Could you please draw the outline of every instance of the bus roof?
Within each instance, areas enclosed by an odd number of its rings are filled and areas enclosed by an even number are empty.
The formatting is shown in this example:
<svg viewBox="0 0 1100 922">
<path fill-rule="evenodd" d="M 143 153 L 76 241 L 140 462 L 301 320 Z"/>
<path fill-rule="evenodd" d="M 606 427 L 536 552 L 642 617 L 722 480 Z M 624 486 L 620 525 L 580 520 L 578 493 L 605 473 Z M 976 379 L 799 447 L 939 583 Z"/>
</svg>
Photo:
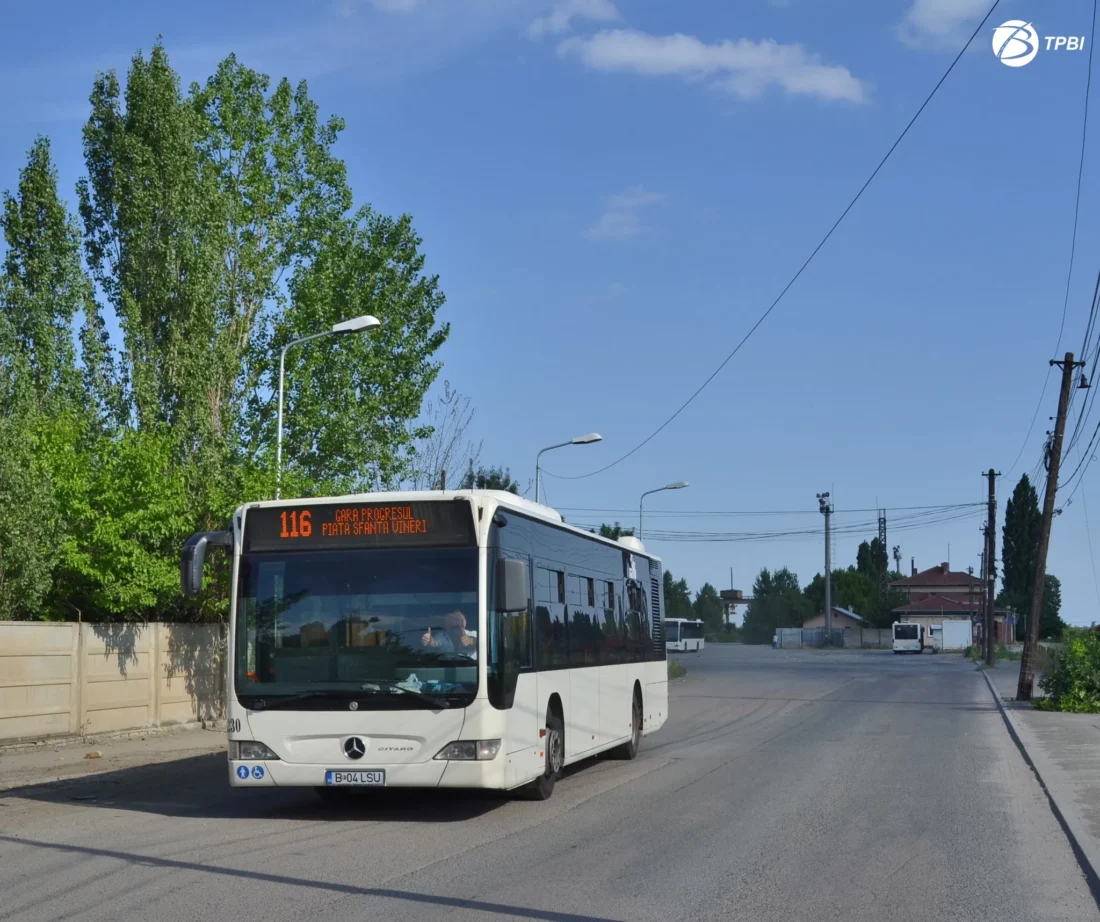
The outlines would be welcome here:
<svg viewBox="0 0 1100 922">
<path fill-rule="evenodd" d="M 700 619 L 669 618 L 665 618 L 664 620 L 666 623 L 671 622 L 695 624 L 700 624 L 705 623 Z"/>
<path fill-rule="evenodd" d="M 492 503 L 549 523 L 594 540 L 639 554 L 653 560 L 661 559 L 646 551 L 641 541 L 633 536 L 624 536 L 618 540 L 604 537 L 566 522 L 561 514 L 551 507 L 529 500 L 507 491 L 499 490 L 463 489 L 453 490 L 388 491 L 350 494 L 334 496 L 284 499 L 259 501 L 245 504 L 238 509 L 235 518 L 244 510 L 254 508 L 298 506 L 305 502 L 316 504 L 345 503 L 351 501 L 365 503 L 436 502 L 451 500 L 466 500 L 474 502 Z"/>
</svg>

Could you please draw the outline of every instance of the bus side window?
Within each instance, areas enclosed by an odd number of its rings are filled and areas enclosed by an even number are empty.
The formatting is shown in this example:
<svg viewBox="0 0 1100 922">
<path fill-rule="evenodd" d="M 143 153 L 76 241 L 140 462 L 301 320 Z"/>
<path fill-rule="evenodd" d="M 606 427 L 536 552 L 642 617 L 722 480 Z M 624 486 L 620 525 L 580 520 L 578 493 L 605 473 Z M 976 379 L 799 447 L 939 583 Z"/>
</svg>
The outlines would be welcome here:
<svg viewBox="0 0 1100 922">
<path fill-rule="evenodd" d="M 543 669 L 563 668 L 568 666 L 569 654 L 567 637 L 565 595 L 565 572 L 537 566 L 536 571 L 536 601 L 535 628 L 538 668 Z"/>
</svg>

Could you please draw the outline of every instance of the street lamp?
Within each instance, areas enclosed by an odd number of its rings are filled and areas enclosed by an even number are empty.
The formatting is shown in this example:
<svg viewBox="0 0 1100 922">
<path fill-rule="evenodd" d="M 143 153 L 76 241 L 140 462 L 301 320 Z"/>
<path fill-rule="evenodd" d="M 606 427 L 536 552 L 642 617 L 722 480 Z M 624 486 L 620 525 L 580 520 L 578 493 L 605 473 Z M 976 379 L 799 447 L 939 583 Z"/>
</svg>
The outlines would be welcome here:
<svg viewBox="0 0 1100 922">
<path fill-rule="evenodd" d="M 593 443 L 602 441 L 602 436 L 597 433 L 589 433 L 584 435 L 576 437 L 568 441 L 549 446 L 539 451 L 536 460 L 536 490 L 535 503 L 539 502 L 540 496 L 540 465 L 541 455 L 547 451 L 571 445 L 580 445 Z"/>
<path fill-rule="evenodd" d="M 363 315 L 352 319 L 334 324 L 330 329 L 294 340 L 282 347 L 280 352 L 278 396 L 277 447 L 276 474 L 276 499 L 280 498 L 281 451 L 283 424 L 284 383 L 285 355 L 290 348 L 314 339 L 329 335 L 344 335 L 367 332 L 381 326 L 380 320 L 370 315 Z"/>
<path fill-rule="evenodd" d="M 639 525 L 637 538 L 641 539 L 642 535 L 643 501 L 645 496 L 656 493 L 668 490 L 676 490 L 685 488 L 689 486 L 688 481 L 678 481 L 653 490 L 647 491 L 641 495 L 639 502 Z"/>
</svg>

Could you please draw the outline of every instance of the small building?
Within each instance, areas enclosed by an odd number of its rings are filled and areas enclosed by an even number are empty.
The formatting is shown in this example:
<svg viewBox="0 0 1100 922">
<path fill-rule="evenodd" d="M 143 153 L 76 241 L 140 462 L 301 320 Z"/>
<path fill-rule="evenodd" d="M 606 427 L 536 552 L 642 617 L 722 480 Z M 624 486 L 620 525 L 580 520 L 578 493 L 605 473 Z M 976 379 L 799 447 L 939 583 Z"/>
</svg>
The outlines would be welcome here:
<svg viewBox="0 0 1100 922">
<path fill-rule="evenodd" d="M 833 630 L 849 630 L 857 628 L 870 628 L 871 624 L 868 620 L 859 615 L 854 611 L 835 605 L 831 608 L 833 613 L 832 622 Z M 823 611 L 808 618 L 802 625 L 803 629 L 825 628 L 825 612 Z"/>
<path fill-rule="evenodd" d="M 984 601 L 976 594 L 960 599 L 945 595 L 928 595 L 892 610 L 893 620 L 925 624 L 926 628 L 933 624 L 951 621 L 964 621 L 970 623 L 974 644 L 979 641 L 980 631 L 977 627 L 984 619 Z M 1002 609 L 994 612 L 996 625 L 995 638 L 996 644 L 1008 644 L 1013 642 L 1014 626 L 1006 621 L 1008 613 Z"/>
<path fill-rule="evenodd" d="M 981 579 L 968 572 L 951 570 L 947 561 L 938 566 L 919 572 L 913 564 L 911 576 L 893 581 L 890 587 L 905 593 L 910 602 L 916 602 L 931 596 L 948 596 L 954 599 L 973 597 L 980 599 L 984 596 L 984 586 Z"/>
</svg>

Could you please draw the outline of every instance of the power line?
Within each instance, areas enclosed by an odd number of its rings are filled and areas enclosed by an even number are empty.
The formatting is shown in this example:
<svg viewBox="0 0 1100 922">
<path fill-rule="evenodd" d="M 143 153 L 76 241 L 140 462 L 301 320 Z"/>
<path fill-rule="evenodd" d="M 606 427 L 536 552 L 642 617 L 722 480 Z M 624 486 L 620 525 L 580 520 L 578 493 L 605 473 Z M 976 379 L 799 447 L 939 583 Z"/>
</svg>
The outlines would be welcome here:
<svg viewBox="0 0 1100 922">
<path fill-rule="evenodd" d="M 1057 355 L 1064 329 L 1070 291 L 1075 254 L 1084 161 L 1085 157 L 1092 71 L 1093 49 L 1096 31 L 1097 2 L 1094 0 L 1085 95 L 1078 173 L 1076 187 L 1075 206 L 1070 256 L 1063 309 L 1058 338 L 1054 351 Z"/>
<path fill-rule="evenodd" d="M 1077 466 L 1066 480 L 1063 489 L 1068 487 L 1077 473 L 1081 470 L 1081 475 L 1062 508 L 1069 503 L 1072 499 L 1083 480 L 1084 476 L 1095 457 L 1093 453 L 1097 442 L 1097 437 L 1100 436 L 1100 423 L 1098 423 L 1082 457 L 1079 453 L 1079 462 Z"/>
<path fill-rule="evenodd" d="M 743 516 L 747 517 L 758 516 L 821 515 L 819 510 L 797 509 L 799 510 L 736 510 L 732 511 L 706 510 L 689 511 L 685 510 L 647 510 L 646 517 L 665 517 Z M 864 508 L 838 509 L 834 511 L 835 515 L 863 513 L 877 513 L 880 509 L 885 508 L 890 512 L 898 512 L 922 510 L 949 510 L 981 506 L 985 506 L 986 502 L 971 502 L 965 503 Z M 562 512 L 600 513 L 607 514 L 636 515 L 638 508 L 577 507 L 561 506 L 556 508 Z"/>
<path fill-rule="evenodd" d="M 806 269 L 861 197 L 944 83 L 997 6 L 1000 0 L 995 0 L 972 34 L 895 141 L 838 218 L 767 309 L 759 318 L 737 345 L 687 400 L 652 433 L 615 461 L 587 474 L 568 476 L 549 474 L 559 479 L 572 480 L 585 479 L 607 471 L 633 455 L 661 432 L 685 410 L 737 354 L 749 339 L 763 323 Z"/>
<path fill-rule="evenodd" d="M 723 531 L 646 529 L 646 539 L 680 542 L 724 542 L 765 541 L 787 539 L 816 539 L 821 535 L 818 527 L 794 527 L 796 528 L 753 531 Z M 930 518 L 913 516 L 914 521 L 903 521 L 898 524 L 892 524 L 892 533 L 941 525 L 974 517 L 982 511 L 976 508 L 953 511 Z M 836 533 L 843 537 L 866 535 L 877 527 L 877 520 L 848 524 L 836 528 Z M 589 522 L 572 522 L 579 527 L 595 527 L 603 523 Z"/>
<path fill-rule="evenodd" d="M 1100 580 L 1098 582 L 1095 561 L 1095 556 L 1091 539 L 1091 531 L 1088 514 L 1087 505 L 1087 491 L 1082 491 L 1082 500 L 1089 550 L 1089 556 L 1098 608 L 1100 611 Z"/>
<path fill-rule="evenodd" d="M 1100 274 L 1098 274 L 1081 354 L 1086 363 L 1088 362 L 1088 345 L 1100 302 Z M 1067 451 L 1075 447 L 1082 431 L 1085 419 L 1091 414 L 1096 397 L 1095 392 L 1086 396 L 1069 442 Z M 1094 351 L 1092 368 L 1089 374 L 1089 381 L 1095 379 L 1097 364 L 1100 359 L 1100 337 L 1098 335 Z M 1085 374 L 1083 368 L 1081 374 Z"/>
<path fill-rule="evenodd" d="M 1096 35 L 1097 1 L 1093 1 L 1092 21 L 1082 129 L 1081 148 L 1076 189 L 1073 227 L 1071 241 L 1071 250 L 1061 319 L 1058 337 L 1054 350 L 1054 355 L 1058 354 L 1065 325 L 1075 254 L 1084 161 L 1085 155 L 1093 56 L 1093 47 Z M 1006 476 L 1012 473 L 1024 452 L 1038 416 L 1050 380 L 1051 366 L 1048 367 L 1037 405 L 1023 443 L 1011 467 L 1006 471 Z M 1086 338 L 1089 333 L 1086 327 Z"/>
<path fill-rule="evenodd" d="M 818 540 L 820 536 L 820 529 L 800 529 L 784 531 L 762 532 L 678 532 L 647 529 L 645 536 L 646 540 L 688 543 L 719 543 L 760 542 L 782 540 Z M 938 520 L 892 527 L 892 533 L 915 530 L 974 518 L 980 513 L 976 510 Z M 870 532 L 871 526 L 861 530 L 841 531 L 841 538 Z"/>
</svg>

